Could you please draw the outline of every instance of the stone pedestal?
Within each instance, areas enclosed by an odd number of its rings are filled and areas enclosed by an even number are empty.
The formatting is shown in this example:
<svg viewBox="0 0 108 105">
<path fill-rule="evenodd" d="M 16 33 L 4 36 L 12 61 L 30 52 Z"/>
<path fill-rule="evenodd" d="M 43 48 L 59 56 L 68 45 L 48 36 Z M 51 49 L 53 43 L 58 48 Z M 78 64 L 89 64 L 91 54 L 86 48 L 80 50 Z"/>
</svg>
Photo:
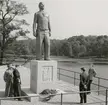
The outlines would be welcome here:
<svg viewBox="0 0 108 105">
<path fill-rule="evenodd" d="M 36 60 L 32 60 L 30 65 L 31 73 L 30 87 L 31 91 L 33 91 L 35 93 L 39 93 L 41 92 L 45 89 L 52 89 L 56 88 L 55 84 L 57 80 L 57 62 L 55 61 L 46 61 Z"/>
</svg>

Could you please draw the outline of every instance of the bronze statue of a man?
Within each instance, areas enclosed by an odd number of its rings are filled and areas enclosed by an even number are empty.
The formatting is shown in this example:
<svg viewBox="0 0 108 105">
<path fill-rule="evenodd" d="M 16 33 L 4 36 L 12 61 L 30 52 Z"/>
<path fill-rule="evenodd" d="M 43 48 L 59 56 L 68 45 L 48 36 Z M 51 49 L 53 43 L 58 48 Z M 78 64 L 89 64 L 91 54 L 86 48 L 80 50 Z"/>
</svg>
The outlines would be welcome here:
<svg viewBox="0 0 108 105">
<path fill-rule="evenodd" d="M 44 10 L 44 5 L 41 1 L 39 4 L 39 11 L 34 14 L 33 30 L 33 34 L 36 38 L 36 58 L 37 60 L 41 60 L 42 58 L 42 46 L 44 43 L 44 60 L 50 60 L 50 41 L 49 37 L 51 36 L 51 28 L 50 23 L 49 16 Z"/>
</svg>

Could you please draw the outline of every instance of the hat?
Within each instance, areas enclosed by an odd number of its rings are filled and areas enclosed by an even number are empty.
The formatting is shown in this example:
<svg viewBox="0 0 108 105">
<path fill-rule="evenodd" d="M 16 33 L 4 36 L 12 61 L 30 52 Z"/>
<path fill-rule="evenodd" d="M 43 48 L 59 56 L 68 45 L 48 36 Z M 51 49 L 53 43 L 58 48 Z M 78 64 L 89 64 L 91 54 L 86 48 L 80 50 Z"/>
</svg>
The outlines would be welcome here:
<svg viewBox="0 0 108 105">
<path fill-rule="evenodd" d="M 85 71 L 85 68 L 83 67 L 80 69 L 83 71 Z"/>
</svg>

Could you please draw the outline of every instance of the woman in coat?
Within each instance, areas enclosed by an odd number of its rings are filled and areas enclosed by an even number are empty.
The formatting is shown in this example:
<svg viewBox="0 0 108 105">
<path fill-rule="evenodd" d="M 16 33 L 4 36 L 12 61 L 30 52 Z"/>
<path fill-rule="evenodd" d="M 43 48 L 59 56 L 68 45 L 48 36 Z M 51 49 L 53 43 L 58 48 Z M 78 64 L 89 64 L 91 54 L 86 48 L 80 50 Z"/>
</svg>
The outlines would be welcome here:
<svg viewBox="0 0 108 105">
<path fill-rule="evenodd" d="M 17 97 L 21 96 L 21 83 L 20 74 L 18 70 L 17 69 L 18 65 L 15 65 L 14 72 L 13 70 L 14 80 L 13 84 L 14 92 L 14 96 Z M 19 101 L 21 101 L 21 98 L 18 98 Z"/>
</svg>

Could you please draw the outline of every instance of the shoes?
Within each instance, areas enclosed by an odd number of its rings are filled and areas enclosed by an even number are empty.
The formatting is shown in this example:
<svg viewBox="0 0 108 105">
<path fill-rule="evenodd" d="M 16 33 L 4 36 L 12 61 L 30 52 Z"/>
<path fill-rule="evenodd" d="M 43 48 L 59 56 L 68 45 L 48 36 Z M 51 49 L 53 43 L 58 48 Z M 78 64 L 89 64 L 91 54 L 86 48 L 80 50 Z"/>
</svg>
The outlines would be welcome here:
<svg viewBox="0 0 108 105">
<path fill-rule="evenodd" d="M 83 103 L 81 100 L 80 103 Z"/>
<path fill-rule="evenodd" d="M 52 60 L 50 58 L 46 58 L 43 60 L 49 60 L 47 61 Z M 38 60 L 42 60 L 44 59 L 35 59 Z"/>
<path fill-rule="evenodd" d="M 52 60 L 49 58 L 45 58 L 47 59 L 43 59 L 46 60 Z"/>
<path fill-rule="evenodd" d="M 14 98 L 14 100 L 17 100 L 17 98 Z"/>
<path fill-rule="evenodd" d="M 18 101 L 24 101 L 22 99 L 18 99 Z"/>
<path fill-rule="evenodd" d="M 87 92 L 87 95 L 91 94 L 91 92 Z"/>
</svg>

